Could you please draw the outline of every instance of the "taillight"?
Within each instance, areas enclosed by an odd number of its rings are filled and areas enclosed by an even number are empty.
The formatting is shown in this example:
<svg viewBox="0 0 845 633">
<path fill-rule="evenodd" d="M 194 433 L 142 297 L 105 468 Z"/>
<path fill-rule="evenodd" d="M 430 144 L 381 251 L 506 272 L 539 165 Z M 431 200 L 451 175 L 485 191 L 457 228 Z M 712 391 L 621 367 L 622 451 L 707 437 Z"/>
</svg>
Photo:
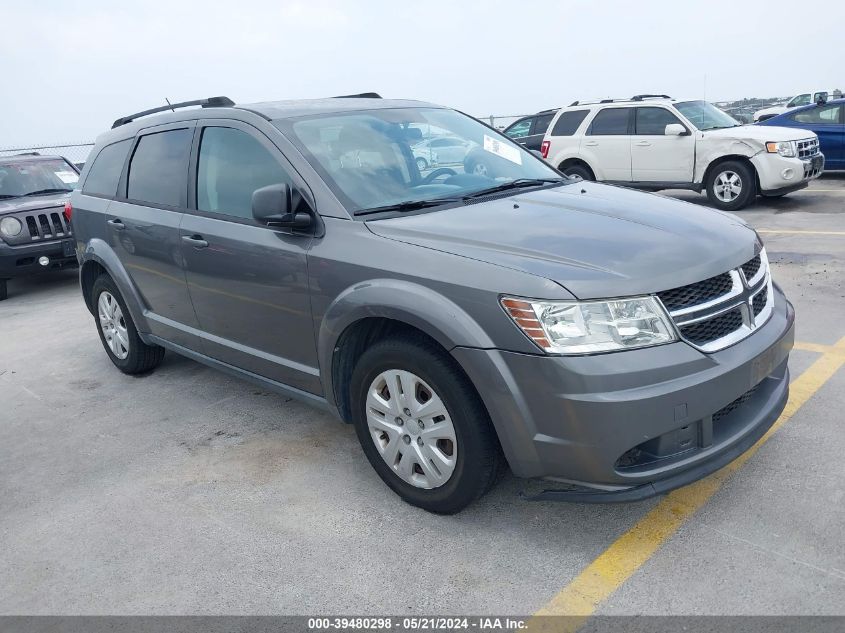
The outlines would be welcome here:
<svg viewBox="0 0 845 633">
<path fill-rule="evenodd" d="M 70 201 L 67 201 L 64 206 L 63 214 L 68 224 L 71 220 L 73 209 Z"/>
<path fill-rule="evenodd" d="M 543 141 L 541 145 L 541 152 L 542 158 L 546 159 L 548 156 L 549 151 L 550 147 L 550 141 Z"/>
</svg>

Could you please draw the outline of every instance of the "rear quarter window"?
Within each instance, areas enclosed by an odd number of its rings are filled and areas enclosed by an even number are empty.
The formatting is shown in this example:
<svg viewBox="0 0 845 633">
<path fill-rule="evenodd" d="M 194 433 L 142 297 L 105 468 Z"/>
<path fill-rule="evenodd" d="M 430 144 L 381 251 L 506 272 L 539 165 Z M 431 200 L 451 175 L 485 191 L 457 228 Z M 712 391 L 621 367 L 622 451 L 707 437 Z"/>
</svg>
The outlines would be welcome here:
<svg viewBox="0 0 845 633">
<path fill-rule="evenodd" d="M 131 139 L 128 139 L 106 146 L 100 151 L 90 169 L 82 190 L 83 194 L 110 197 L 114 197 L 127 155 L 131 145 Z"/>
<path fill-rule="evenodd" d="M 552 136 L 572 136 L 584 120 L 589 112 L 589 110 L 576 110 L 572 111 L 563 112 L 555 123 L 552 132 Z"/>
</svg>

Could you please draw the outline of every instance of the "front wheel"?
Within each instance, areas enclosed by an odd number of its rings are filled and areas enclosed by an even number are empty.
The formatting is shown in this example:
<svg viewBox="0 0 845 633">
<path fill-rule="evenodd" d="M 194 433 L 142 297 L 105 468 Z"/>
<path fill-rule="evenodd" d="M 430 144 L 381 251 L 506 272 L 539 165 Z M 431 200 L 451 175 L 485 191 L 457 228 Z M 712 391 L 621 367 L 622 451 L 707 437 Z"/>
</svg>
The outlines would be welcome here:
<svg viewBox="0 0 845 633">
<path fill-rule="evenodd" d="M 363 353 L 354 370 L 350 386 L 354 425 L 365 455 L 382 480 L 406 502 L 434 513 L 449 514 L 457 512 L 482 495 L 494 484 L 503 462 L 500 449 L 488 415 L 474 388 L 452 358 L 434 343 L 421 337 L 405 336 L 378 342 Z"/>
<path fill-rule="evenodd" d="M 707 189 L 707 194 L 711 204 L 721 210 L 732 211 L 744 208 L 750 204 L 756 197 L 756 185 L 753 170 L 747 163 L 736 161 L 726 161 L 717 165 L 712 169 L 706 185 Z"/>
<path fill-rule="evenodd" d="M 419 171 L 421 172 L 428 168 L 428 163 L 425 159 L 421 157 L 417 157 L 416 159 L 416 163 Z"/>
</svg>

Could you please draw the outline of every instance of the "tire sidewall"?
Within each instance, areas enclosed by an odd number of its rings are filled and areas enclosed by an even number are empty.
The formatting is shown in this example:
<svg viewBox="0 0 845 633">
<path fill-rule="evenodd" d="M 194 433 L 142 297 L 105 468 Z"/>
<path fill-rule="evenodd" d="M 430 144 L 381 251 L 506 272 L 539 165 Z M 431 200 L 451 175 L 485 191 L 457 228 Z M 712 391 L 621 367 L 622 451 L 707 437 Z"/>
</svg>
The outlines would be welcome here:
<svg viewBox="0 0 845 633">
<path fill-rule="evenodd" d="M 737 161 L 724 161 L 713 168 L 707 181 L 707 194 L 711 204 L 721 210 L 732 211 L 741 209 L 749 205 L 756 198 L 756 185 L 752 168 L 744 163 Z M 730 202 L 722 202 L 715 194 L 716 178 L 726 171 L 732 171 L 740 176 L 742 187 L 740 194 L 736 199 Z"/>
<path fill-rule="evenodd" d="M 479 420 L 478 403 L 467 397 L 466 386 L 455 380 L 454 372 L 444 368 L 443 359 L 423 348 L 398 342 L 393 344 L 378 344 L 364 352 L 353 373 L 350 388 L 353 423 L 365 454 L 376 472 L 389 487 L 413 504 L 434 512 L 450 512 L 463 507 L 477 496 L 477 467 L 485 450 L 482 439 L 483 429 L 479 429 L 479 424 L 488 424 L 486 419 Z M 370 433 L 366 417 L 366 403 L 368 388 L 379 374 L 390 369 L 406 370 L 415 374 L 429 385 L 443 401 L 454 426 L 458 454 L 455 468 L 448 482 L 440 487 L 428 490 L 415 487 L 402 480 L 386 463 L 377 449 Z"/>
<path fill-rule="evenodd" d="M 592 177 L 589 172 L 586 168 L 580 165 L 572 165 L 567 167 L 560 171 L 565 175 L 571 178 L 577 176 L 579 176 L 581 180 L 586 181 L 591 181 Z"/>
</svg>

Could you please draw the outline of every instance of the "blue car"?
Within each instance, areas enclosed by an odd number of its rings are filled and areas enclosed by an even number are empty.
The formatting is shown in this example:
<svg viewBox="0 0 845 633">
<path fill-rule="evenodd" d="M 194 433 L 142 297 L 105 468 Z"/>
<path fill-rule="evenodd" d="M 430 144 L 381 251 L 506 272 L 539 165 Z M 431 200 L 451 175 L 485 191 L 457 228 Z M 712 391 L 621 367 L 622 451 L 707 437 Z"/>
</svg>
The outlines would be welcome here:
<svg viewBox="0 0 845 633">
<path fill-rule="evenodd" d="M 768 119 L 757 124 L 764 126 L 792 127 L 809 130 L 816 133 L 819 139 L 821 151 L 825 157 L 825 170 L 845 170 L 845 98 L 840 98 L 821 104 L 815 104 L 792 109 L 787 112 Z"/>
</svg>

